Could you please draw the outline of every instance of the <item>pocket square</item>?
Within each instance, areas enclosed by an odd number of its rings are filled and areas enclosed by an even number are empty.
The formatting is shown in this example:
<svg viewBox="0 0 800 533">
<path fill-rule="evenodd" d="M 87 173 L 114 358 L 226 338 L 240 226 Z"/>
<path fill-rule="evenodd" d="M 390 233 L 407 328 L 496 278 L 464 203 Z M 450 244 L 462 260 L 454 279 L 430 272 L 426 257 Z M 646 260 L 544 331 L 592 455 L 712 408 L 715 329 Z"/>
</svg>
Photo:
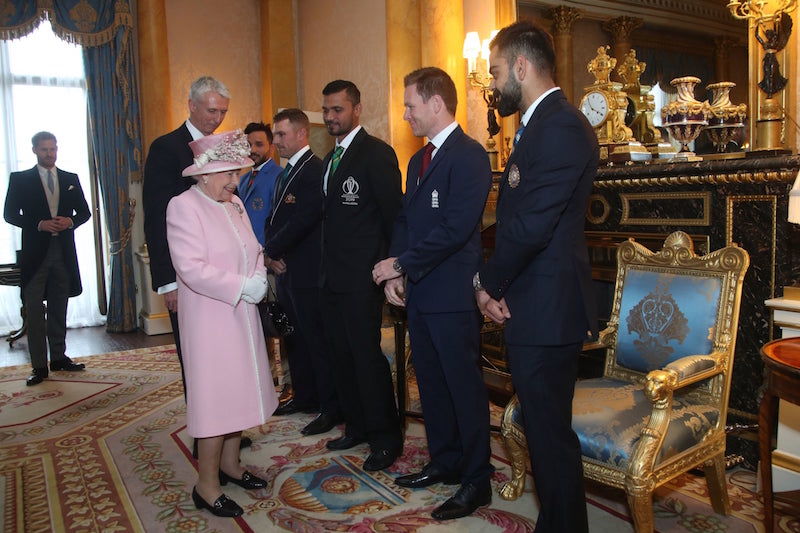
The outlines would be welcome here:
<svg viewBox="0 0 800 533">
<path fill-rule="evenodd" d="M 70 191 L 74 189 L 75 187 L 74 185 L 70 185 L 68 188 L 68 191 Z"/>
</svg>

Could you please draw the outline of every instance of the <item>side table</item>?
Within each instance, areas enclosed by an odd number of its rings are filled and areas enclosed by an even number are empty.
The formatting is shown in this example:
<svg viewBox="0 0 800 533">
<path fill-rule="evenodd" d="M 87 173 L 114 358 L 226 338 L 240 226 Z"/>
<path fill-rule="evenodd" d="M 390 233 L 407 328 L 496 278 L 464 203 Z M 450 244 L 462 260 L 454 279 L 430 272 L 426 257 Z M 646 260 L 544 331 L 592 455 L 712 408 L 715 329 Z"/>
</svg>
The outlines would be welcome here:
<svg viewBox="0 0 800 533">
<path fill-rule="evenodd" d="M 761 480 L 764 502 L 764 525 L 766 533 L 772 533 L 774 526 L 774 497 L 772 483 L 772 463 L 773 459 L 772 438 L 777 422 L 778 399 L 800 405 L 800 337 L 790 337 L 771 341 L 761 348 L 761 357 L 765 365 L 766 383 L 765 393 L 760 405 L 759 420 L 759 443 L 761 467 Z M 792 466 L 784 463 L 784 467 Z"/>
</svg>

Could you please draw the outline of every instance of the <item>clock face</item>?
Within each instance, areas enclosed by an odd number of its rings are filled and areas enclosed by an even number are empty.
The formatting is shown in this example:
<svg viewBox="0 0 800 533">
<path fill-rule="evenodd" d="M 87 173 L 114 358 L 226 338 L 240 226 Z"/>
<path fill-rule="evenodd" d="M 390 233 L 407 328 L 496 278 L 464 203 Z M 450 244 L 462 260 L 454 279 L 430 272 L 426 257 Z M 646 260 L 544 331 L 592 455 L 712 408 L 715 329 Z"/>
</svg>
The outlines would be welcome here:
<svg viewBox="0 0 800 533">
<path fill-rule="evenodd" d="M 594 128 L 602 124 L 608 116 L 609 112 L 608 100 L 604 94 L 598 91 L 593 91 L 586 94 L 583 98 L 581 104 L 580 109 Z"/>
</svg>

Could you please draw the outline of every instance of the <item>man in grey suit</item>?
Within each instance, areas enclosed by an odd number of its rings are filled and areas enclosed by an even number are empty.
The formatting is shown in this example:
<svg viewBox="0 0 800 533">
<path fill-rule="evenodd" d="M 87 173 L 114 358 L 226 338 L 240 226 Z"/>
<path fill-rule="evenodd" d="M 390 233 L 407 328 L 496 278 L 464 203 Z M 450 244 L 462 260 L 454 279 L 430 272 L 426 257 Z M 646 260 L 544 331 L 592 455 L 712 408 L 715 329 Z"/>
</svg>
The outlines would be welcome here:
<svg viewBox="0 0 800 533">
<path fill-rule="evenodd" d="M 56 168 L 57 142 L 53 133 L 42 131 L 32 137 L 32 149 L 37 158 L 37 165 L 29 170 L 11 173 L 3 216 L 7 222 L 22 229 L 21 271 L 23 299 L 27 320 L 29 350 L 33 372 L 27 379 L 27 386 L 39 384 L 48 376 L 47 360 L 47 346 L 50 352 L 50 371 L 82 371 L 85 364 L 74 363 L 65 355 L 66 317 L 68 298 L 79 295 L 82 291 L 73 230 L 90 219 L 90 212 L 77 175 Z M 46 320 L 43 303 L 47 299 Z"/>
</svg>

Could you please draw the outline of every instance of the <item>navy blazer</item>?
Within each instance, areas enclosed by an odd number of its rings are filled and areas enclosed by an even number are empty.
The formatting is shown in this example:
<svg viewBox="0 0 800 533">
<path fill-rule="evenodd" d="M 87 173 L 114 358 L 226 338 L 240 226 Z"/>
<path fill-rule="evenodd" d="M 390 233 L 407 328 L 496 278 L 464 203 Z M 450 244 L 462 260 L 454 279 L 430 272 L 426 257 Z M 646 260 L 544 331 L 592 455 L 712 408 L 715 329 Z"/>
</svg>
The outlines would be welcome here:
<svg viewBox="0 0 800 533">
<path fill-rule="evenodd" d="M 497 207 L 496 241 L 494 253 L 480 272 L 481 284 L 494 299 L 505 297 L 511 316 L 505 327 L 506 341 L 513 344 L 536 345 L 559 345 L 585 341 L 588 331 L 597 332 L 596 306 L 584 229 L 585 215 L 599 159 L 599 150 L 596 135 L 586 119 L 558 89 L 539 103 L 508 160 L 500 185 Z"/>
<path fill-rule="evenodd" d="M 265 242 L 264 233 L 264 228 L 272 206 L 272 200 L 277 178 L 281 173 L 283 168 L 270 158 L 259 170 L 256 176 L 252 187 L 248 188 L 248 184 L 251 174 L 250 170 L 242 175 L 238 187 L 238 192 L 250 219 L 253 230 L 260 244 L 264 246 Z"/>
<path fill-rule="evenodd" d="M 402 195 L 401 176 L 396 155 L 393 149 L 383 141 L 370 135 L 362 127 L 344 153 L 333 176 L 329 176 L 326 196 L 324 201 L 323 234 L 322 283 L 332 291 L 338 293 L 378 290 L 372 279 L 372 269 L 377 262 L 387 257 L 394 222 L 400 208 Z M 327 168 L 332 156 L 332 150 L 326 156 L 323 162 L 323 174 Z"/>
<path fill-rule="evenodd" d="M 148 249 L 153 290 L 176 281 L 176 276 L 169 251 L 166 233 L 166 211 L 169 200 L 185 191 L 195 183 L 195 179 L 182 177 L 182 171 L 193 163 L 193 154 L 189 144 L 193 139 L 185 123 L 178 128 L 154 140 L 149 149 L 145 165 L 142 197 L 143 205 L 145 238 Z"/>
<path fill-rule="evenodd" d="M 48 220 L 52 218 L 37 166 L 29 170 L 11 173 L 4 209 L 4 219 L 10 224 L 22 228 L 22 246 L 20 262 L 21 276 L 21 284 L 24 288 L 43 262 L 53 238 L 50 233 L 38 231 L 38 224 L 43 220 Z M 72 218 L 73 227 L 59 232 L 58 242 L 61 246 L 64 262 L 70 277 L 69 297 L 81 295 L 82 289 L 74 238 L 74 229 L 88 221 L 91 215 L 77 175 L 60 169 L 56 169 L 59 193 L 58 215 Z"/>
<path fill-rule="evenodd" d="M 399 215 L 395 224 L 389 256 L 397 256 L 407 275 L 407 298 L 425 312 L 450 312 L 475 310 L 476 306 L 471 279 L 482 263 L 482 247 L 480 235 L 480 222 L 492 180 L 491 168 L 487 152 L 478 142 L 466 135 L 459 125 L 446 139 L 435 155 L 418 185 L 417 180 L 421 167 L 424 148 L 412 156 L 408 166 L 406 190 Z"/>
<path fill-rule="evenodd" d="M 321 160 L 309 148 L 290 170 L 285 187 L 276 201 L 275 206 L 265 224 L 264 230 L 266 255 L 273 259 L 283 259 L 288 267 L 286 272 L 281 279 L 294 288 L 312 288 L 319 287 L 321 254 L 321 225 L 323 204 L 322 183 L 323 173 Z"/>
</svg>

